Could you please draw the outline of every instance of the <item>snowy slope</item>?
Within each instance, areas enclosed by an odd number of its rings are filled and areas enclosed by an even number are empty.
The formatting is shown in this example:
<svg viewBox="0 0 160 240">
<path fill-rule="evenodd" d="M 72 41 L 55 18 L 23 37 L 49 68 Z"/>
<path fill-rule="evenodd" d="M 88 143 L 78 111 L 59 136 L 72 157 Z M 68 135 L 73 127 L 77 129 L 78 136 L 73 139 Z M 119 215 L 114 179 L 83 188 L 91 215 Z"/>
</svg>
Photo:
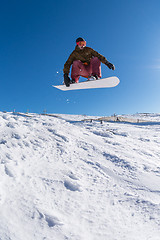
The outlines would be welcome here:
<svg viewBox="0 0 160 240">
<path fill-rule="evenodd" d="M 116 123 L 82 122 L 83 116 L 60 115 L 57 117 L 32 114 L 32 117 L 21 116 L 0 112 L 0 240 L 143 240 L 160 240 L 160 230 L 160 115 L 156 114 L 145 116 L 135 115 L 149 121 L 143 124 Z"/>
</svg>

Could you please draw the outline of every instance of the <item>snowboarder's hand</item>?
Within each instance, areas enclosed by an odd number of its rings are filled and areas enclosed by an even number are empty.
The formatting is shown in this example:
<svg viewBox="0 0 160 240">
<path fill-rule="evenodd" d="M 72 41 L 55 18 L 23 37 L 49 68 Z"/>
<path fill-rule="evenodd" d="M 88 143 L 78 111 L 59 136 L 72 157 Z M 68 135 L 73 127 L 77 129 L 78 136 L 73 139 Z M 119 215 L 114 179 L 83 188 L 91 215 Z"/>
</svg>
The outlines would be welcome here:
<svg viewBox="0 0 160 240">
<path fill-rule="evenodd" d="M 106 60 L 106 64 L 109 69 L 115 70 L 115 66 L 111 63 L 107 61 Z"/>
<path fill-rule="evenodd" d="M 70 85 L 70 79 L 67 73 L 65 73 L 64 76 L 64 82 L 67 87 L 71 86 Z"/>
</svg>

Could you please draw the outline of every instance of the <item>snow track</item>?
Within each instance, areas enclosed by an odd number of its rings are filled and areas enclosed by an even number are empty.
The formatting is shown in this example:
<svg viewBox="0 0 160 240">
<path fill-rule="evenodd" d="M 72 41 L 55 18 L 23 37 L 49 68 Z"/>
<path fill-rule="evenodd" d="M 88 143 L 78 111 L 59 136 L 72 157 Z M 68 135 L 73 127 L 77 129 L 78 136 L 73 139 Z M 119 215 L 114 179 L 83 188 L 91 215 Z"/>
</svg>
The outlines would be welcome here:
<svg viewBox="0 0 160 240">
<path fill-rule="evenodd" d="M 57 116 L 43 116 L 36 114 L 32 114 L 28 117 L 24 115 L 15 115 L 11 113 L 0 113 L 0 233 L 0 240 L 101 240 L 158 240 L 160 233 L 160 142 L 160 115 L 147 115 L 148 120 L 157 122 L 135 124 L 117 123 L 81 122 L 82 116 L 61 115 Z"/>
</svg>

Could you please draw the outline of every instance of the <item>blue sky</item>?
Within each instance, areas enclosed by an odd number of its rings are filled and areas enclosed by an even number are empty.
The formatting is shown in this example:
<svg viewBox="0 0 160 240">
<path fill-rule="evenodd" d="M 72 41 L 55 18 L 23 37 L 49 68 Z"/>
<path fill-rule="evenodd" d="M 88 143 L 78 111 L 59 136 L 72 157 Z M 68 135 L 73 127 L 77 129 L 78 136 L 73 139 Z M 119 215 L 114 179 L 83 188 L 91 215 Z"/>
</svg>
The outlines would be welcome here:
<svg viewBox="0 0 160 240">
<path fill-rule="evenodd" d="M 57 1 L 49 0 L 7 0 L 1 1 L 0 16 L 0 111 L 15 111 L 27 112 L 25 111 L 40 113 L 45 110 L 50 113 L 84 114 L 91 115 L 103 115 L 120 114 L 142 112 L 160 112 L 159 108 L 160 104 L 160 35 L 160 0 L 114 0 L 110 1 L 106 0 Z M 120 83 L 116 88 L 106 89 L 84 90 L 63 92 L 52 87 L 52 85 L 59 85 L 63 79 L 63 66 L 69 55 L 75 49 L 75 42 L 76 38 L 81 36 L 87 40 L 87 46 L 91 47 L 103 55 L 116 66 L 116 71 L 110 70 L 102 63 L 102 73 L 103 77 L 116 76 L 120 78 Z"/>
</svg>

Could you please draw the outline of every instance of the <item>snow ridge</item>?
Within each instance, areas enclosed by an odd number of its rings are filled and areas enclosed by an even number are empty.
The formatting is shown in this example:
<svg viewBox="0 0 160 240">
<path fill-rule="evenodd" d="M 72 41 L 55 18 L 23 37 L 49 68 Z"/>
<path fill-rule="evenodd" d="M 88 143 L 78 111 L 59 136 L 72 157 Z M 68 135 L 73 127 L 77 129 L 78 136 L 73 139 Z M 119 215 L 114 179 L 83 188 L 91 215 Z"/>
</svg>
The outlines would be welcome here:
<svg viewBox="0 0 160 240">
<path fill-rule="evenodd" d="M 158 240 L 160 233 L 160 149 L 160 115 L 156 114 L 128 116 L 130 118 L 142 118 L 147 121 L 143 123 L 105 122 L 101 123 L 97 121 L 83 122 L 84 116 L 56 115 L 20 114 L 6 113 L 0 112 L 0 210 L 0 240 L 107 240 L 150 240 Z"/>
</svg>

